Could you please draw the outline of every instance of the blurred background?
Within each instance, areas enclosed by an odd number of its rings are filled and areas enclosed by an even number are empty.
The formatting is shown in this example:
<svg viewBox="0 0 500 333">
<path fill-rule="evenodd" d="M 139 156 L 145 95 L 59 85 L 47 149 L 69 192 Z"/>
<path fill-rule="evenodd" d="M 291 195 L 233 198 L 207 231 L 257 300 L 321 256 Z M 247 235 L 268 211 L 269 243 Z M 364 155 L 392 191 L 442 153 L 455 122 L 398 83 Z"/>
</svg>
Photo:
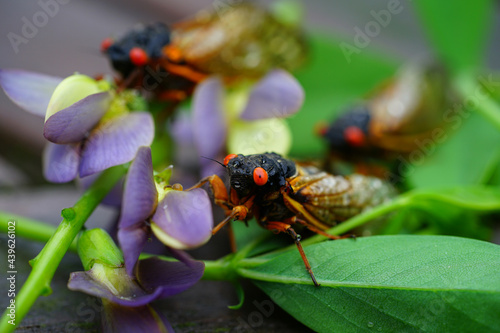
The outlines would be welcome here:
<svg viewBox="0 0 500 333">
<path fill-rule="evenodd" d="M 0 51 L 0 68 L 19 68 L 64 77 L 76 72 L 91 75 L 113 73 L 108 61 L 100 52 L 100 42 L 107 37 L 120 37 L 137 24 L 161 21 L 168 24 L 185 19 L 202 9 L 211 8 L 221 4 L 240 1 L 200 0 L 145 0 L 141 1 L 125 0 L 48 1 L 23 1 L 2 1 L 0 13 L 1 28 Z M 60 221 L 60 209 L 73 205 L 80 193 L 74 184 L 56 185 L 45 183 L 41 173 L 41 155 L 45 140 L 42 135 L 43 120 L 18 108 L 4 94 L 0 92 L 0 209 L 56 224 Z M 371 11 L 377 12 L 387 8 L 389 0 L 360 1 L 303 0 L 304 28 L 307 32 L 320 33 L 336 41 L 337 47 L 333 44 L 331 62 L 324 80 L 318 79 L 317 85 L 331 89 L 332 99 L 327 101 L 314 101 L 314 92 L 307 96 L 308 102 L 316 102 L 333 113 L 375 87 L 382 78 L 392 75 L 397 66 L 373 68 L 365 61 L 361 70 L 357 63 L 343 56 L 340 46 L 342 41 L 353 45 L 357 26 L 362 28 L 373 19 Z M 397 65 L 414 58 L 429 56 L 433 51 L 411 2 L 403 0 L 399 3 L 403 10 L 398 15 L 392 15 L 390 23 L 363 48 L 360 56 L 370 55 L 384 62 Z M 61 275 L 54 282 L 55 296 L 37 302 L 53 308 L 46 310 L 36 310 L 27 318 L 21 331 L 40 331 L 40 322 L 48 324 L 47 330 L 67 330 L 68 323 L 89 323 L 89 328 L 76 327 L 82 331 L 94 331 L 98 316 L 90 320 L 76 315 L 75 309 L 86 297 L 64 290 L 66 278 L 71 270 L 78 270 L 79 263 L 71 254 L 69 260 L 60 267 Z M 246 318 L 255 310 L 251 304 L 238 311 L 229 311 L 225 306 L 236 301 L 232 288 L 209 282 L 207 287 L 199 287 L 185 295 L 187 304 L 196 304 L 200 294 L 208 298 L 219 295 L 215 304 L 203 302 L 196 308 L 186 309 L 181 297 L 166 305 L 169 311 L 177 314 L 180 321 L 188 322 L 188 316 L 213 305 L 212 311 L 201 314 L 202 319 L 195 321 L 194 327 L 206 326 L 207 332 L 212 327 L 241 327 L 241 318 Z M 497 5 L 488 41 L 487 54 L 485 61 L 488 68 L 496 72 L 500 67 L 500 12 Z M 20 44 L 14 47 L 9 39 L 12 33 L 23 37 L 23 27 L 42 11 L 47 3 L 57 3 L 47 21 Z M 277 310 L 278 314 L 266 319 L 266 326 L 253 329 L 259 332 L 286 332 L 307 330 Z M 87 224 L 90 228 L 113 218 L 115 213 L 105 208 L 99 208 Z M 33 258 L 42 246 L 19 240 L 27 259 Z M 60 306 L 66 297 L 76 297 L 76 303 L 70 304 L 66 314 L 55 315 L 56 321 L 47 319 L 60 311 Z M 348 81 L 336 79 L 336 71 L 353 74 Z M 294 140 L 301 141 L 300 135 L 312 137 L 312 131 L 297 134 L 293 125 Z M 267 297 L 254 289 L 252 298 Z M 272 1 L 257 1 L 267 6 Z M 178 331 L 192 331 L 184 327 Z M 319 139 L 314 144 L 321 147 Z M 364 76 L 365 72 L 370 74 L 368 79 Z M 309 115 L 300 115 L 306 119 Z"/>
</svg>

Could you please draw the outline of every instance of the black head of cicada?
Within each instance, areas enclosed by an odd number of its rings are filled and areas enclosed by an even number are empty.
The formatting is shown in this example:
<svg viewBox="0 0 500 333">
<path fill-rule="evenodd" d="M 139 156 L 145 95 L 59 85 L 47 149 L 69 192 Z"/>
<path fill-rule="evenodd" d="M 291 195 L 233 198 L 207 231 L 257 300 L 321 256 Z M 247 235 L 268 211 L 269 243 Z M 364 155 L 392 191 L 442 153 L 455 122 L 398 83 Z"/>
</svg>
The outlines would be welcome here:
<svg viewBox="0 0 500 333">
<path fill-rule="evenodd" d="M 263 153 L 265 154 L 246 155 L 248 156 L 232 154 L 227 156 L 224 162 L 230 179 L 230 184 L 240 198 L 253 194 L 271 193 L 280 190 L 280 188 L 286 185 L 286 179 L 292 177 L 296 174 L 295 162 L 286 159 L 275 153 Z"/>
<path fill-rule="evenodd" d="M 322 135 L 329 145 L 331 150 L 346 153 L 354 149 L 354 150 L 362 148 L 367 145 L 367 139 L 369 135 L 369 126 L 371 118 L 371 114 L 367 105 L 364 104 L 353 107 L 348 111 L 333 121 L 328 127 L 323 130 Z"/>
<path fill-rule="evenodd" d="M 121 73 L 123 77 L 128 77 L 135 68 L 146 65 L 152 60 L 156 60 L 162 58 L 162 49 L 170 43 L 171 31 L 164 23 L 155 23 L 141 28 L 133 30 L 119 40 L 113 42 L 108 40 L 103 41 L 102 48 L 109 58 L 114 69 Z"/>
</svg>

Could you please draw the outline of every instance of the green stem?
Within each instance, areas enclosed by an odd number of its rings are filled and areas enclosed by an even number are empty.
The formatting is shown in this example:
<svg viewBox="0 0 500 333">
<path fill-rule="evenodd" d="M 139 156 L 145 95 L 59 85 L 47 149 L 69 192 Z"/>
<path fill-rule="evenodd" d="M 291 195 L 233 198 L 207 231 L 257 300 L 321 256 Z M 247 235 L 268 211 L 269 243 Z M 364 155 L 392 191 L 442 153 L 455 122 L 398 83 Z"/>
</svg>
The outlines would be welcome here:
<svg viewBox="0 0 500 333">
<path fill-rule="evenodd" d="M 106 195 L 126 172 L 125 166 L 116 166 L 105 171 L 71 208 L 64 209 L 62 212 L 64 218 L 55 232 L 35 259 L 30 262 L 33 268 L 25 283 L 22 287 L 15 299 L 16 310 L 15 317 L 15 325 L 9 324 L 8 310 L 5 311 L 0 322 L 0 332 L 12 332 L 25 316 L 38 297 L 42 295 L 47 295 L 51 293 L 50 283 L 55 272 L 60 262 L 88 218 L 94 210 Z M 25 230 L 23 232 L 27 235 L 33 235 Z"/>
<path fill-rule="evenodd" d="M 8 229 L 8 221 L 16 221 L 15 230 L 16 236 L 22 237 L 28 239 L 41 242 L 47 242 L 55 232 L 57 228 L 54 226 L 38 221 L 14 214 L 8 213 L 9 212 L 0 211 L 0 233 L 7 233 Z M 77 251 L 76 240 L 70 244 L 69 250 L 75 252 Z"/>
<path fill-rule="evenodd" d="M 457 75 L 453 81 L 455 85 L 455 87 L 461 95 L 463 106 L 467 106 L 468 103 L 473 104 L 476 111 L 480 114 L 500 130 L 500 106 L 491 98 L 492 88 L 494 87 L 486 87 L 478 83 L 478 79 L 473 74 L 473 72 L 465 71 Z"/>
<path fill-rule="evenodd" d="M 229 257 L 233 255 L 228 256 L 215 261 L 204 261 L 205 267 L 204 273 L 202 279 L 207 280 L 226 281 L 231 280 L 235 280 L 233 279 L 235 272 L 235 270 Z"/>
</svg>

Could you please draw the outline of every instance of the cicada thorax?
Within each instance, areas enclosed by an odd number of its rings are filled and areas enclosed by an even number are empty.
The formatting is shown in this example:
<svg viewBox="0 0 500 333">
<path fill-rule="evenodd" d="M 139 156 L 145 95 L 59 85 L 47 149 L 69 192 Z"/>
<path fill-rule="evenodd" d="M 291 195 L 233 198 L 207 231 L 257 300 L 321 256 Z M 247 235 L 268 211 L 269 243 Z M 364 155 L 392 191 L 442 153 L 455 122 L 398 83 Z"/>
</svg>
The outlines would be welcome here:
<svg viewBox="0 0 500 333">
<path fill-rule="evenodd" d="M 336 224 L 352 217 L 367 209 L 374 207 L 392 199 L 396 195 L 396 191 L 390 183 L 375 177 L 356 174 L 345 176 L 335 176 L 313 167 L 299 168 L 298 176 L 288 181 L 292 190 L 289 196 L 291 200 L 285 200 L 285 204 L 308 222 L 318 228 L 325 230 Z"/>
<path fill-rule="evenodd" d="M 277 67 L 291 71 L 297 68 L 304 62 L 306 51 L 303 35 L 297 28 L 286 25 L 277 20 L 273 15 L 263 9 L 248 3 L 239 3 L 219 11 L 209 12 L 201 12 L 193 19 L 173 25 L 172 30 L 172 42 L 163 50 L 172 62 L 176 61 L 184 63 L 204 73 L 219 74 L 225 77 L 260 77 L 270 70 Z"/>
</svg>

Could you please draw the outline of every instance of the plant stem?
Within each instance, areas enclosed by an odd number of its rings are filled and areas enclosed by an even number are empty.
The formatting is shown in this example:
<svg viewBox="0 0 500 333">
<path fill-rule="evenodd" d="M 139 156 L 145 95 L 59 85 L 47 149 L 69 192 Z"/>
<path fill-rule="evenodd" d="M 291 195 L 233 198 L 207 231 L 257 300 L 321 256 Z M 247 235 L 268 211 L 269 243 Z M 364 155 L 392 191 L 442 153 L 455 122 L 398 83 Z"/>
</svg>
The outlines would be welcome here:
<svg viewBox="0 0 500 333">
<path fill-rule="evenodd" d="M 205 267 L 204 273 L 202 279 L 207 280 L 226 281 L 231 280 L 234 275 L 235 270 L 231 263 L 231 259 L 230 261 L 227 255 L 226 257 L 220 259 L 215 261 L 210 261 L 208 260 L 204 261 Z"/>
<path fill-rule="evenodd" d="M 8 310 L 5 311 L 0 322 L 0 332 L 12 332 L 25 316 L 38 297 L 42 295 L 47 295 L 51 293 L 50 283 L 55 272 L 60 262 L 87 219 L 102 200 L 126 172 L 125 166 L 118 166 L 105 170 L 102 174 L 71 208 L 64 209 L 62 212 L 64 218 L 55 232 L 35 259 L 30 262 L 33 268 L 25 283 L 22 287 L 15 299 L 15 303 L 16 309 L 14 325 L 9 324 Z M 22 231 L 28 236 L 33 236 L 31 232 Z"/>
<path fill-rule="evenodd" d="M 57 228 L 49 224 L 38 221 L 32 219 L 2 211 L 0 211 L 0 233 L 7 233 L 8 221 L 15 221 L 16 223 L 15 229 L 16 235 L 24 238 L 36 241 L 43 242 L 47 242 L 55 232 Z M 75 252 L 77 251 L 76 245 L 76 241 L 73 241 L 70 246 L 68 250 Z"/>
<path fill-rule="evenodd" d="M 500 130 L 500 106 L 491 97 L 492 87 L 484 86 L 478 82 L 479 80 L 474 76 L 473 72 L 465 71 L 458 74 L 453 81 L 455 83 L 455 87 L 461 95 L 463 107 L 468 107 L 468 103 L 472 104 L 476 111 L 484 117 L 498 129 Z"/>
</svg>

